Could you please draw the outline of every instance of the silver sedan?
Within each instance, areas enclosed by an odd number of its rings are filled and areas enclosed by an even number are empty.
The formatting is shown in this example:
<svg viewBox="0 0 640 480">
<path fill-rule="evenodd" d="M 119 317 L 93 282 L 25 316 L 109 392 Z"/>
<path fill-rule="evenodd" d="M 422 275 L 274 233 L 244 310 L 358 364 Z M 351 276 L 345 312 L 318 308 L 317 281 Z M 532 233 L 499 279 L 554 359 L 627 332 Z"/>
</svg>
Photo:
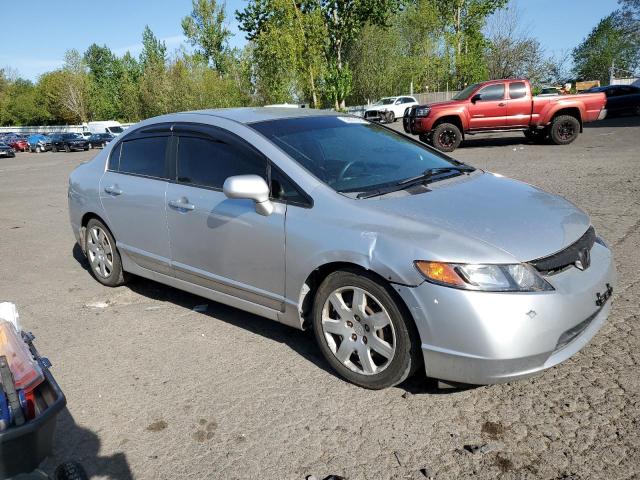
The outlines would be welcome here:
<svg viewBox="0 0 640 480">
<path fill-rule="evenodd" d="M 343 378 L 369 389 L 397 385 L 423 366 L 428 376 L 450 382 L 488 384 L 530 376 L 569 358 L 593 337 L 608 317 L 616 279 L 610 247 L 595 232 L 586 214 L 566 200 L 528 185 L 465 165 L 403 135 L 356 117 L 319 111 L 278 108 L 252 108 L 178 113 L 145 120 L 115 139 L 91 161 L 76 168 L 70 176 L 68 196 L 71 225 L 79 243 L 88 258 L 93 276 L 106 286 L 119 286 L 131 275 L 151 279 L 300 329 L 311 328 L 327 361 Z"/>
</svg>

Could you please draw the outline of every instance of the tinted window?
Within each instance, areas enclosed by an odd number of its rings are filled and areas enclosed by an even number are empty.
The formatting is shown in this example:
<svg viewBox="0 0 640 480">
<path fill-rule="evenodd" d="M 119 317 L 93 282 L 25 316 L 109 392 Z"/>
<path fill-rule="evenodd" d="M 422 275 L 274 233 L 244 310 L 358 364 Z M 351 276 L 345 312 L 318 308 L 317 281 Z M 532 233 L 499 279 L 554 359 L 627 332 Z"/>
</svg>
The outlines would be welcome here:
<svg viewBox="0 0 640 480">
<path fill-rule="evenodd" d="M 526 86 L 524 82 L 515 82 L 509 84 L 509 95 L 511 99 L 517 99 L 522 98 L 526 96 Z"/>
<path fill-rule="evenodd" d="M 481 95 L 481 101 L 489 101 L 502 100 L 504 97 L 505 87 L 504 89 L 504 84 L 496 84 L 494 85 L 490 85 L 481 89 L 478 93 Z"/>
<path fill-rule="evenodd" d="M 309 204 L 307 200 L 299 191 L 289 179 L 278 170 L 272 167 L 271 172 L 271 198 L 299 204 Z"/>
<path fill-rule="evenodd" d="M 122 142 L 118 171 L 122 172 L 159 178 L 165 178 L 165 160 L 166 148 L 168 137 L 164 136 L 160 137 L 153 137 L 143 138 Z"/>
<path fill-rule="evenodd" d="M 256 174 L 266 179 L 266 160 L 243 145 L 231 142 L 198 137 L 180 136 L 178 145 L 177 180 L 182 183 L 221 189 L 225 180 L 232 175 Z"/>
</svg>

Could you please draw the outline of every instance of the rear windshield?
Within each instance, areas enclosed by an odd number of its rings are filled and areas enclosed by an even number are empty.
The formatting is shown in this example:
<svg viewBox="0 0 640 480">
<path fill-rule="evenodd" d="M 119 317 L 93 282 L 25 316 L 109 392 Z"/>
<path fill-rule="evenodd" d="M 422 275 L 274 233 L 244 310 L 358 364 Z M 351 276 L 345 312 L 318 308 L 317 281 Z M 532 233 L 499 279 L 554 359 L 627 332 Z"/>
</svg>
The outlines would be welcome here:
<svg viewBox="0 0 640 480">
<path fill-rule="evenodd" d="M 399 181 L 421 174 L 430 168 L 449 167 L 454 165 L 444 157 L 414 141 L 389 129 L 359 118 L 342 116 L 319 116 L 313 117 L 273 120 L 255 123 L 250 126 L 265 136 L 316 177 L 338 192 L 362 192 L 397 183 Z"/>
</svg>

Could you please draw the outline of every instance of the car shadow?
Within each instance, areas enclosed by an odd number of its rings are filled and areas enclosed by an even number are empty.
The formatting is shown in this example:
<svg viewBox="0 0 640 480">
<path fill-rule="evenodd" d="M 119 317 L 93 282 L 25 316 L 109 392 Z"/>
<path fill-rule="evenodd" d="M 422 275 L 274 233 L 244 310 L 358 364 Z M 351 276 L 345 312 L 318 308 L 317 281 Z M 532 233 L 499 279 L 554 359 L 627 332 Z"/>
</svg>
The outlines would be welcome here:
<svg viewBox="0 0 640 480">
<path fill-rule="evenodd" d="M 640 126 L 640 116 L 633 116 L 613 115 L 602 120 L 588 123 L 584 124 L 585 129 L 599 128 L 624 127 L 629 127 Z"/>
<path fill-rule="evenodd" d="M 462 143 L 460 148 L 464 148 L 471 147 L 476 148 L 505 146 L 524 145 L 529 144 L 533 145 L 534 143 L 528 140 L 520 131 L 516 132 L 511 132 L 510 136 L 500 136 L 492 137 L 480 136 L 476 137 L 467 135 Z"/>
<path fill-rule="evenodd" d="M 43 462 L 41 469 L 50 474 L 50 478 L 54 478 L 53 473 L 58 465 L 64 462 L 72 461 L 81 464 L 89 478 L 98 477 L 116 480 L 130 480 L 134 478 L 124 452 L 118 452 L 108 456 L 100 456 L 101 442 L 97 434 L 91 430 L 80 426 L 76 423 L 69 410 L 65 407 L 57 418 L 57 424 L 54 439 L 54 453 Z"/>
<path fill-rule="evenodd" d="M 303 331 L 291 327 L 184 291 L 152 280 L 134 276 L 125 287 L 140 295 L 157 301 L 170 302 L 180 307 L 191 310 L 196 306 L 206 304 L 207 308 L 202 312 L 195 312 L 246 330 L 250 332 L 287 346 L 292 350 L 327 373 L 335 376 L 341 379 L 327 362 L 318 348 L 313 333 L 310 329 Z M 426 377 L 423 366 L 419 371 L 409 379 L 397 386 L 410 394 L 445 394 L 454 393 L 461 389 L 439 389 L 437 381 Z M 73 251 L 73 256 L 83 268 L 90 273 L 89 263 L 79 246 L 75 244 Z"/>
</svg>

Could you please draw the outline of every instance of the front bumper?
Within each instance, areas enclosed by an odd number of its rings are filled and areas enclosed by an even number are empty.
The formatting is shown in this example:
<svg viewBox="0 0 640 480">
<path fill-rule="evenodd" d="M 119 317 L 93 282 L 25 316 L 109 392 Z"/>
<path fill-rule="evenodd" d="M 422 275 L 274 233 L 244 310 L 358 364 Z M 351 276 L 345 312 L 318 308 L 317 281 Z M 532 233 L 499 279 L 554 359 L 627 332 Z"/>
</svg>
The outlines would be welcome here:
<svg viewBox="0 0 640 480">
<path fill-rule="evenodd" d="M 607 291 L 607 284 L 614 288 L 616 279 L 613 258 L 609 249 L 596 243 L 591 250 L 591 266 L 583 271 L 570 267 L 546 278 L 554 287 L 555 291 L 530 293 L 499 293 L 466 291 L 436 285 L 425 282 L 416 287 L 400 287 L 399 291 L 412 313 L 420 335 L 427 376 L 439 379 L 470 384 L 487 384 L 500 383 L 530 376 L 566 360 L 586 345 L 606 321 L 611 307 L 611 298 L 602 306 L 596 305 L 597 294 Z"/>
</svg>

